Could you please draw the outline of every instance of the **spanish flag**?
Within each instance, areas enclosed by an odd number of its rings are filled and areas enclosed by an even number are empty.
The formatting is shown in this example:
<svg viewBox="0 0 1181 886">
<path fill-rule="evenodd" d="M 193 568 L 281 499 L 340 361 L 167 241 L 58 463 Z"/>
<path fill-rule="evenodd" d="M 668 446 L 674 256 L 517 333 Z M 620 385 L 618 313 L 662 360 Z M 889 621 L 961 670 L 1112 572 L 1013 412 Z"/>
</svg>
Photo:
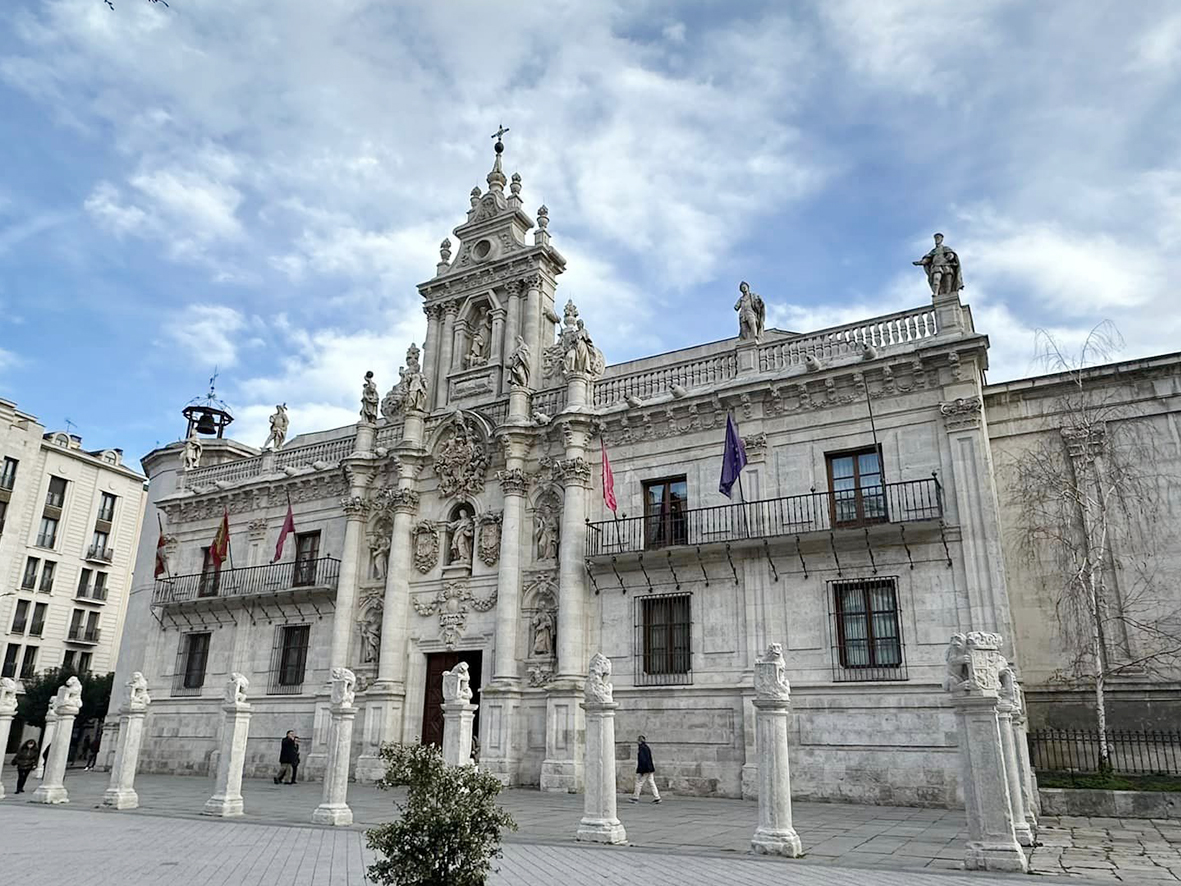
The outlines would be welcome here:
<svg viewBox="0 0 1181 886">
<path fill-rule="evenodd" d="M 221 565 L 229 556 L 230 533 L 228 518 L 228 507 L 223 512 L 223 518 L 210 548 L 210 554 L 216 569 L 220 569 Z"/>
</svg>

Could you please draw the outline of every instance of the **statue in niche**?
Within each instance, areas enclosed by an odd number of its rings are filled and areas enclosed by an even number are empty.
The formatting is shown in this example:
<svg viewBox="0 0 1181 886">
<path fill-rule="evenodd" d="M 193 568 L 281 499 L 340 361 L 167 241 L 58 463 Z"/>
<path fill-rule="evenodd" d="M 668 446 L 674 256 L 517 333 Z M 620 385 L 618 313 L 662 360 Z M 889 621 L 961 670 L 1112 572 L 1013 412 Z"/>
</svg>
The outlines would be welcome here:
<svg viewBox="0 0 1181 886">
<path fill-rule="evenodd" d="M 921 259 L 911 263 L 924 268 L 933 296 L 955 293 L 963 289 L 962 271 L 959 257 L 951 248 L 943 246 L 944 234 L 934 233 L 935 247 Z"/>
<path fill-rule="evenodd" d="M 559 526 L 557 516 L 547 503 L 539 508 L 535 516 L 535 524 L 534 531 L 537 548 L 537 558 L 540 560 L 557 559 L 559 544 Z"/>
<path fill-rule="evenodd" d="M 202 454 L 202 446 L 198 438 L 194 435 L 189 437 L 185 441 L 182 456 L 182 461 L 184 470 L 192 470 L 198 468 L 200 465 Z"/>
<path fill-rule="evenodd" d="M 456 519 L 448 524 L 448 528 L 451 534 L 449 549 L 450 554 L 449 565 L 470 565 L 472 561 L 475 525 L 474 515 L 470 508 L 463 507 L 455 513 Z"/>
<path fill-rule="evenodd" d="M 370 537 L 370 547 L 372 558 L 372 574 L 375 579 L 385 579 L 388 571 L 388 560 L 391 544 L 390 536 L 382 530 L 387 528 L 379 524 L 378 530 Z"/>
<path fill-rule="evenodd" d="M 361 659 L 363 663 L 372 663 L 378 661 L 380 654 L 381 631 L 382 625 L 382 608 L 377 605 L 371 605 L 359 625 L 361 645 Z"/>
<path fill-rule="evenodd" d="M 362 400 L 360 415 L 363 423 L 370 424 L 376 424 L 378 419 L 380 398 L 377 388 L 373 380 L 374 374 L 371 370 L 365 373 L 365 380 L 363 385 Z"/>
<path fill-rule="evenodd" d="M 740 296 L 733 309 L 738 312 L 740 340 L 748 340 L 759 341 L 764 330 L 765 322 L 765 305 L 761 297 L 751 289 L 748 283 L 744 281 L 740 283 Z"/>
<path fill-rule="evenodd" d="M 464 361 L 467 368 L 472 368 L 484 365 L 487 361 L 489 356 L 492 324 L 490 313 L 484 312 L 472 333 L 469 351 Z"/>
<path fill-rule="evenodd" d="M 540 657 L 551 657 L 554 653 L 554 639 L 556 631 L 556 622 L 554 614 L 551 609 L 541 609 L 534 616 L 531 621 L 533 632 L 532 655 Z"/>
<path fill-rule="evenodd" d="M 267 449 L 273 445 L 274 450 L 282 449 L 289 426 L 286 405 L 284 403 L 276 405 L 276 411 L 269 417 L 270 433 L 262 448 Z"/>
<path fill-rule="evenodd" d="M 516 338 L 516 346 L 510 356 L 510 382 L 513 387 L 528 388 L 530 377 L 530 369 L 531 351 L 524 338 L 518 334 Z"/>
</svg>

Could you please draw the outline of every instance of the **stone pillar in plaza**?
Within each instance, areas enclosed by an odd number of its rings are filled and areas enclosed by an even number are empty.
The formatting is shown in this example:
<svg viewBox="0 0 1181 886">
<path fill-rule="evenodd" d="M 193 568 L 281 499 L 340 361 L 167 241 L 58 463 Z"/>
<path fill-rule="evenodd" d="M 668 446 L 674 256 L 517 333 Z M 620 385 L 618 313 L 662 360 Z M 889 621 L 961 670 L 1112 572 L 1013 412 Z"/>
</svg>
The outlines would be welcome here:
<svg viewBox="0 0 1181 886">
<path fill-rule="evenodd" d="M 616 764 L 615 751 L 615 714 L 618 704 L 613 702 L 613 688 L 608 679 L 611 673 L 610 660 L 600 653 L 596 653 L 589 663 L 582 706 L 585 712 L 586 731 L 584 772 L 585 776 L 584 812 L 575 837 L 580 841 L 616 844 L 627 842 L 626 830 L 617 816 Z"/>
<path fill-rule="evenodd" d="M 49 804 L 68 804 L 68 793 L 64 785 L 64 779 L 75 718 L 81 709 L 82 699 L 82 688 L 77 676 L 72 676 L 58 689 L 55 708 L 57 719 L 54 736 L 41 785 L 33 793 L 30 802 Z"/>
<path fill-rule="evenodd" d="M 780 644 L 774 642 L 757 661 L 755 667 L 755 708 L 759 790 L 758 797 L 759 823 L 751 842 L 752 850 L 758 853 L 798 858 L 802 852 L 801 840 L 793 826 L 788 745 L 788 732 L 790 709 L 790 690 Z"/>
<path fill-rule="evenodd" d="M 460 662 L 453 669 L 442 673 L 444 728 L 442 747 L 443 760 L 450 765 L 466 766 L 471 765 L 472 737 L 474 714 L 478 707 L 470 702 L 473 694 L 470 684 L 470 676 L 467 662 Z"/>
<path fill-rule="evenodd" d="M 243 814 L 244 806 L 241 790 L 244 763 L 252 707 L 246 700 L 246 690 L 250 684 L 247 678 L 238 673 L 233 673 L 227 681 L 222 708 L 224 715 L 222 737 L 220 745 L 215 790 L 204 806 L 203 814 L 222 817 L 239 816 Z"/>
<path fill-rule="evenodd" d="M 0 800 L 5 796 L 3 784 L 3 767 L 6 756 L 4 750 L 7 746 L 12 722 L 17 708 L 17 697 L 15 680 L 4 676 L 0 681 Z"/>
<path fill-rule="evenodd" d="M 347 803 L 347 795 L 353 724 L 356 713 L 354 702 L 356 677 L 351 670 L 341 667 L 332 668 L 330 716 L 331 720 L 328 753 L 321 804 L 315 810 L 312 817 L 314 823 L 338 826 L 351 825 L 353 821 L 353 813 Z"/>
<path fill-rule="evenodd" d="M 108 787 L 103 796 L 102 805 L 116 809 L 133 809 L 138 807 L 138 796 L 134 788 L 134 784 L 147 709 L 151 701 L 148 691 L 148 684 L 142 673 L 137 671 L 133 673 L 128 685 L 127 700 L 119 715 L 120 726 L 117 736 L 117 744 Z"/>
<path fill-rule="evenodd" d="M 56 733 L 58 718 L 56 711 L 57 697 L 50 699 L 39 749 L 38 764 L 32 776 L 38 779 L 43 779 L 46 757 L 45 752 L 47 748 L 51 748 Z"/>
<path fill-rule="evenodd" d="M 1034 834 L 1025 815 L 1024 796 L 1021 787 L 1021 776 L 1016 749 L 1014 743 L 1014 729 L 1012 720 L 1013 706 L 1009 701 L 1002 697 L 997 704 L 997 716 L 1001 739 L 1002 752 L 1015 835 L 1019 844 L 1026 847 L 1032 847 L 1035 842 Z"/>
<path fill-rule="evenodd" d="M 948 649 L 945 687 L 951 695 L 956 712 L 961 769 L 968 827 L 968 840 L 964 861 L 966 869 L 977 870 L 1027 872 L 1027 859 L 1017 839 L 998 710 L 1000 698 L 1000 671 L 1008 664 L 1000 650 L 1003 640 L 998 634 L 986 632 L 953 635 Z"/>
<path fill-rule="evenodd" d="M 1040 807 L 1029 755 L 1024 696 L 1014 670 L 1011 666 L 1001 670 L 1001 699 L 1010 707 L 1009 720 L 1011 732 L 1011 754 L 1021 805 L 1021 813 L 1031 837 L 1031 842 L 1022 845 L 1035 845 L 1038 824 L 1037 817 Z M 1021 842 L 1022 831 L 1019 827 L 1016 831 Z"/>
</svg>

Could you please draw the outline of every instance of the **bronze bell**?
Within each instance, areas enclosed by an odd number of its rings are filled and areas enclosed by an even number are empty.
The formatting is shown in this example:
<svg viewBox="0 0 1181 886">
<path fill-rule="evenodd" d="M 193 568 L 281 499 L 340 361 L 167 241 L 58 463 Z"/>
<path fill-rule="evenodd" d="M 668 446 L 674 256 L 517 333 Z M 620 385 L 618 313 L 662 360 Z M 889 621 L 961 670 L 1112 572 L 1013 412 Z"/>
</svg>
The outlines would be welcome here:
<svg viewBox="0 0 1181 886">
<path fill-rule="evenodd" d="M 197 422 L 196 430 L 199 434 L 212 435 L 217 433 L 217 428 L 214 421 L 214 416 L 208 412 L 203 412 Z"/>
</svg>

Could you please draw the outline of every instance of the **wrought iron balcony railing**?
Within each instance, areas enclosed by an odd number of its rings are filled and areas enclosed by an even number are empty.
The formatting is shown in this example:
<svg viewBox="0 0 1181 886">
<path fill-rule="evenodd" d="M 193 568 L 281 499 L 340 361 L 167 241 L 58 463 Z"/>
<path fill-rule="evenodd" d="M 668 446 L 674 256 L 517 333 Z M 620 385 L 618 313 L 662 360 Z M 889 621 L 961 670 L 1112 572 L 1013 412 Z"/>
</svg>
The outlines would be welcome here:
<svg viewBox="0 0 1181 886">
<path fill-rule="evenodd" d="M 70 630 L 67 637 L 67 642 L 93 644 L 100 643 L 101 633 L 100 629 L 79 626 Z"/>
<path fill-rule="evenodd" d="M 92 561 L 100 562 L 109 564 L 113 561 L 114 550 L 110 547 L 99 545 L 90 545 L 87 551 L 86 559 Z"/>
<path fill-rule="evenodd" d="M 588 523 L 587 556 L 638 552 L 675 547 L 800 535 L 816 532 L 941 519 L 943 515 L 942 491 L 938 480 L 934 477 L 858 489 L 816 492 L 793 496 Z"/>
<path fill-rule="evenodd" d="M 206 598 L 231 598 L 264 595 L 299 589 L 336 589 L 339 575 L 340 559 L 323 557 L 318 559 L 229 569 L 177 576 L 156 580 L 152 603 L 162 605 Z"/>
</svg>

